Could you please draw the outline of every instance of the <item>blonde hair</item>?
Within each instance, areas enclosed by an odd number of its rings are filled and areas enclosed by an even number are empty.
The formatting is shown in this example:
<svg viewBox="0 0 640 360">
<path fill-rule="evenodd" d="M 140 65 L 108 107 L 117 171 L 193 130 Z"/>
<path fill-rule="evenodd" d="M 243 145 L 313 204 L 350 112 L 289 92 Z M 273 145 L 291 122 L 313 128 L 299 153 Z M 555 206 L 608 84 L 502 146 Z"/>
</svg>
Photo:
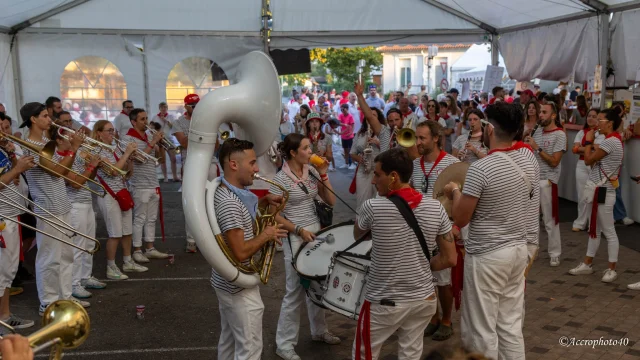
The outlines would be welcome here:
<svg viewBox="0 0 640 360">
<path fill-rule="evenodd" d="M 98 132 L 101 132 L 107 124 L 110 124 L 111 122 L 107 120 L 99 120 L 94 124 L 91 136 L 94 140 L 102 141 L 99 137 Z"/>
</svg>

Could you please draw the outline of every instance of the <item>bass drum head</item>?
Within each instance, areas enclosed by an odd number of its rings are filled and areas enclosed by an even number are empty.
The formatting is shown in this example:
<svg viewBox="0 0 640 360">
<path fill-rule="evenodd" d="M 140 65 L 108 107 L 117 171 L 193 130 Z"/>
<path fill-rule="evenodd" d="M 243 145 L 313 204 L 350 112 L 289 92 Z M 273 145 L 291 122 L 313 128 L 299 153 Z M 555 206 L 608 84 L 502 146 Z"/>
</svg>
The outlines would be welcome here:
<svg viewBox="0 0 640 360">
<path fill-rule="evenodd" d="M 344 250 L 356 241 L 353 235 L 353 231 L 354 221 L 349 221 L 325 228 L 316 234 L 316 237 L 322 238 L 332 234 L 335 240 L 332 244 L 322 241 L 314 240 L 314 241 L 302 244 L 294 258 L 294 267 L 301 277 L 309 279 L 323 282 L 327 275 L 331 259 L 335 252 Z M 370 252 L 372 245 L 370 239 L 361 243 L 348 251 L 352 254 L 365 255 Z"/>
<path fill-rule="evenodd" d="M 338 257 L 333 257 L 331 271 L 328 275 L 325 285 L 325 290 L 322 299 L 322 303 L 324 307 L 332 311 L 352 319 L 358 320 L 361 307 L 364 301 L 365 292 L 364 292 L 368 274 L 368 268 L 372 261 L 364 255 L 345 253 Z"/>
</svg>

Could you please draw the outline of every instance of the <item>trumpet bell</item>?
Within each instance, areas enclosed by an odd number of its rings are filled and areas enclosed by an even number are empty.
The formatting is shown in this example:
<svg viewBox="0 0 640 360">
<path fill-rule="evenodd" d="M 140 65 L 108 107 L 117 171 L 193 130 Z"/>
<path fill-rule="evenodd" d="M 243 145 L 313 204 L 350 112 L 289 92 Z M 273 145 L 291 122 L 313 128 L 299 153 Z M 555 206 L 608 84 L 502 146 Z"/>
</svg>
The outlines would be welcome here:
<svg viewBox="0 0 640 360">
<path fill-rule="evenodd" d="M 459 183 L 461 190 L 465 181 L 467 172 L 470 166 L 470 163 L 464 162 L 460 162 L 447 166 L 438 176 L 433 188 L 433 198 L 437 200 L 442 204 L 450 218 L 452 217 L 452 201 L 447 198 L 444 193 L 444 187 L 451 182 Z"/>
<path fill-rule="evenodd" d="M 224 131 L 220 136 L 223 141 L 229 138 L 230 134 L 230 132 L 228 131 Z"/>
<path fill-rule="evenodd" d="M 415 131 L 414 131 L 410 128 L 403 128 L 398 131 L 397 136 L 397 140 L 398 144 L 402 147 L 407 148 L 413 147 L 416 143 L 416 136 Z"/>
</svg>

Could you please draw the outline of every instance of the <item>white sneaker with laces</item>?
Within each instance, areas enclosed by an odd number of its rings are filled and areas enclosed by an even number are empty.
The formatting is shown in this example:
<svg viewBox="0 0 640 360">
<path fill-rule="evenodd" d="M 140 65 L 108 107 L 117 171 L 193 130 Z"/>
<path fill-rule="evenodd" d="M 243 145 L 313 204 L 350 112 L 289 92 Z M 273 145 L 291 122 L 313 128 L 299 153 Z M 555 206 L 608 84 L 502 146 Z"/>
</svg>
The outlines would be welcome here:
<svg viewBox="0 0 640 360">
<path fill-rule="evenodd" d="M 127 275 L 123 274 L 117 266 L 107 266 L 107 274 L 106 274 L 108 279 L 117 280 L 125 280 L 129 278 Z"/>
<path fill-rule="evenodd" d="M 560 265 L 560 262 L 559 257 L 551 257 L 550 262 L 550 266 L 552 267 L 556 267 Z"/>
<path fill-rule="evenodd" d="M 606 269 L 604 272 L 603 276 L 601 281 L 606 283 L 610 283 L 616 280 L 618 276 L 616 271 L 612 269 Z"/>
<path fill-rule="evenodd" d="M 123 271 L 126 272 L 144 272 L 148 271 L 148 268 L 138 264 L 133 261 L 129 261 L 131 262 L 124 262 L 123 267 Z"/>
<path fill-rule="evenodd" d="M 577 266 L 577 267 L 570 270 L 569 269 L 569 274 L 574 275 L 585 275 L 592 274 L 594 271 L 591 265 L 588 265 L 582 262 Z"/>
<path fill-rule="evenodd" d="M 107 284 L 102 282 L 95 278 L 95 277 L 91 276 L 90 278 L 81 280 L 81 285 L 86 289 L 102 289 L 106 288 Z"/>
<path fill-rule="evenodd" d="M 74 298 L 69 299 L 77 303 L 83 307 L 84 308 L 89 308 L 91 306 L 89 302 L 81 300 Z"/>
<path fill-rule="evenodd" d="M 294 349 L 286 350 L 277 349 L 276 351 L 276 355 L 283 359 L 288 360 L 301 360 L 301 358 L 296 354 Z"/>
<path fill-rule="evenodd" d="M 91 292 L 87 291 L 83 286 L 79 285 L 73 285 L 72 289 L 72 293 L 73 297 L 80 299 L 84 299 L 89 298 L 92 296 Z"/>
<path fill-rule="evenodd" d="M 39 306 L 39 316 L 43 316 L 45 311 L 48 306 L 47 304 L 42 304 L 40 305 Z"/>
<path fill-rule="evenodd" d="M 632 218 L 626 217 L 623 220 L 622 218 L 622 223 L 626 226 L 632 225 L 634 224 L 634 220 L 630 219 Z"/>
<path fill-rule="evenodd" d="M 163 253 L 154 248 L 150 248 L 152 249 L 147 249 L 144 255 L 147 259 L 164 259 L 168 258 L 169 255 L 167 253 Z"/>
<path fill-rule="evenodd" d="M 640 282 L 636 282 L 638 283 L 635 283 L 627 285 L 627 288 L 633 290 L 640 290 Z"/>
<path fill-rule="evenodd" d="M 335 335 L 329 332 L 325 332 L 324 334 L 320 335 L 314 335 L 312 336 L 312 340 L 318 342 L 323 342 L 330 345 L 336 345 L 341 343 L 341 339 Z"/>
<path fill-rule="evenodd" d="M 357 164 L 351 163 L 353 164 L 349 165 L 348 170 L 355 170 L 357 166 L 355 165 Z"/>
<path fill-rule="evenodd" d="M 134 252 L 132 256 L 133 260 L 138 263 L 147 263 L 151 261 L 142 253 L 143 252 L 139 250 Z"/>
</svg>

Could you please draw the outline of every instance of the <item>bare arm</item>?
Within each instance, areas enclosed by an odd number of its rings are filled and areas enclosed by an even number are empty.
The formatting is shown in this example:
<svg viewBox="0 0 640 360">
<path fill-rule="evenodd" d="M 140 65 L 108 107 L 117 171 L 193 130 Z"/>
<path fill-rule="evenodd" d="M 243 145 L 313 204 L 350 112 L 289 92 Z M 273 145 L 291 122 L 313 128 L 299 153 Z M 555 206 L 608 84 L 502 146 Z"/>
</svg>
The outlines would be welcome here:
<svg viewBox="0 0 640 360">
<path fill-rule="evenodd" d="M 244 231 L 241 229 L 231 229 L 225 232 L 225 236 L 235 258 L 239 261 L 244 261 L 248 259 L 261 249 L 265 243 L 271 240 L 275 240 L 279 242 L 279 238 L 287 236 L 286 231 L 279 229 L 280 225 L 276 226 L 269 226 L 262 232 L 250 240 L 244 241 Z"/>
<path fill-rule="evenodd" d="M 565 152 L 561 151 L 556 152 L 551 155 L 547 154 L 547 153 L 543 151 L 539 153 L 539 154 L 543 161 L 544 161 L 550 166 L 554 168 L 558 166 L 561 162 L 562 157 L 564 153 Z"/>
<path fill-rule="evenodd" d="M 599 148 L 595 149 L 594 150 L 594 145 L 590 144 L 585 146 L 584 157 L 584 161 L 586 165 L 591 166 L 599 161 L 607 155 L 608 155 L 605 151 Z"/>
<path fill-rule="evenodd" d="M 354 88 L 354 92 L 356 93 L 360 109 L 364 115 L 365 119 L 371 127 L 373 134 L 377 136 L 380 133 L 382 126 L 376 115 L 373 114 L 373 112 L 366 102 L 366 101 L 363 95 L 364 87 L 361 83 L 356 83 Z"/>
<path fill-rule="evenodd" d="M 453 193 L 452 215 L 455 225 L 461 228 L 469 224 L 478 202 L 479 198 L 467 195 L 463 195 L 459 189 L 455 189 Z"/>
<path fill-rule="evenodd" d="M 319 179 L 321 180 L 319 184 L 318 194 L 323 201 L 330 206 L 334 206 L 336 201 L 335 195 L 329 190 L 333 190 L 329 179 L 328 178 L 325 180 Z"/>
<path fill-rule="evenodd" d="M 183 149 L 187 149 L 188 143 L 188 139 L 187 135 L 183 132 L 176 132 L 174 135 L 178 141 L 180 145 Z"/>
<path fill-rule="evenodd" d="M 435 257 L 431 258 L 430 262 L 432 271 L 440 271 L 457 265 L 457 255 L 455 247 L 454 237 L 451 231 L 447 233 L 436 237 L 436 241 L 438 245 L 440 251 Z"/>
<path fill-rule="evenodd" d="M 370 230 L 366 230 L 359 228 L 357 221 L 356 220 L 356 224 L 354 226 L 354 232 L 353 230 L 354 238 L 356 239 L 360 239 L 367 234 Z"/>
</svg>

